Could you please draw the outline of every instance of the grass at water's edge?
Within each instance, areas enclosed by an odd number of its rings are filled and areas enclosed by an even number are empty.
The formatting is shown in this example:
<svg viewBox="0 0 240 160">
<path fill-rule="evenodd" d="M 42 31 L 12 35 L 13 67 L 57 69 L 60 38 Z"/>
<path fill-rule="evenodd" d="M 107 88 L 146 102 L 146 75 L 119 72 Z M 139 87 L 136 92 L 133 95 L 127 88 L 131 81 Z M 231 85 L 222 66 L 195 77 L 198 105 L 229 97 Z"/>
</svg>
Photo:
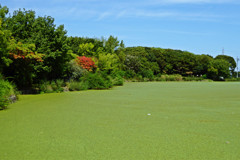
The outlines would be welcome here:
<svg viewBox="0 0 240 160">
<path fill-rule="evenodd" d="M 9 106 L 9 109 L 0 112 L 0 159 L 7 160 L 23 159 L 28 160 L 45 160 L 64 159 L 69 160 L 80 159 L 183 159 L 229 159 L 231 160 L 240 159 L 240 154 L 239 150 L 240 144 L 240 87 L 239 83 L 225 83 L 221 82 L 203 83 L 195 83 L 189 82 L 179 83 L 174 82 L 168 83 L 149 82 L 147 83 L 127 83 L 122 87 L 116 87 L 110 90 L 93 90 L 77 92 L 59 93 L 36 95 L 21 95 L 18 102 Z"/>
</svg>

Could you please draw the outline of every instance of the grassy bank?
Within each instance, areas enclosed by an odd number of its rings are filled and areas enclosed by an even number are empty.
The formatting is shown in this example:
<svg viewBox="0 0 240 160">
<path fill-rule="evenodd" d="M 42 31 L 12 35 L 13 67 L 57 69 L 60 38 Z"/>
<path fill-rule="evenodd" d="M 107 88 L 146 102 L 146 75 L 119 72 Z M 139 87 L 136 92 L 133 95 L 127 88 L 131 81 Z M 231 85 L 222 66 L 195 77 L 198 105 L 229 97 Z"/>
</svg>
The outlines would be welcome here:
<svg viewBox="0 0 240 160">
<path fill-rule="evenodd" d="M 109 90 L 73 92 L 57 94 L 59 93 L 36 95 L 26 95 L 20 96 L 20 101 L 9 106 L 9 109 L 0 112 L 0 159 L 7 160 L 23 159 L 26 160 L 49 160 L 62 159 L 66 160 L 85 159 L 93 160 L 94 159 L 121 159 L 138 160 L 165 159 L 169 160 L 174 159 L 192 159 L 196 160 L 209 159 L 226 159 L 233 160 L 240 159 L 240 84 L 235 82 L 231 83 L 226 83 L 184 82 L 180 83 L 172 82 L 161 83 L 157 82 L 149 82 L 147 83 L 126 83 L 123 87 L 119 87 Z"/>
</svg>

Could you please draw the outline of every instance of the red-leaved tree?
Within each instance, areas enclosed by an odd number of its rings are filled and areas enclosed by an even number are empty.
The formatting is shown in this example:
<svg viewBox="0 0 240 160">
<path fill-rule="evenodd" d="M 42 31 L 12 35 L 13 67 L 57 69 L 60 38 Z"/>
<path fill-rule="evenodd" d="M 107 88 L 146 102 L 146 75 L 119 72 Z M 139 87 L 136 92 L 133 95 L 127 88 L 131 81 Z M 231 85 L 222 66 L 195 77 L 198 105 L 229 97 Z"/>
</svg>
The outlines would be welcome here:
<svg viewBox="0 0 240 160">
<path fill-rule="evenodd" d="M 88 70 L 89 71 L 94 71 L 92 70 L 96 68 L 96 67 L 95 63 L 92 58 L 83 56 L 78 56 L 76 60 L 79 65 L 84 69 Z"/>
</svg>

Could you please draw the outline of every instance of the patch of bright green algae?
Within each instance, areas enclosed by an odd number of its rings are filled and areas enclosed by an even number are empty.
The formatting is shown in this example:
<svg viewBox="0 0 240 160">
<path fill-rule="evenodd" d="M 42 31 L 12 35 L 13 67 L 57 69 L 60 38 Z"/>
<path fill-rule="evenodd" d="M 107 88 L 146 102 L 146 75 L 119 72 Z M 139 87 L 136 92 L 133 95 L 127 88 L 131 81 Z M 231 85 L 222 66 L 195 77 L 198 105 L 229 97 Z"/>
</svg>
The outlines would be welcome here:
<svg viewBox="0 0 240 160">
<path fill-rule="evenodd" d="M 167 83 L 151 82 L 146 83 L 127 83 L 122 87 L 117 87 L 111 90 L 91 91 L 74 92 L 58 94 L 30 95 L 20 96 L 20 101 L 9 106 L 9 109 L 0 112 L 0 160 L 69 160 L 84 159 L 88 160 L 101 159 L 112 160 L 116 159 L 123 160 L 147 160 L 158 159 L 175 160 L 204 160 L 227 160 L 233 160 L 240 159 L 240 83 L 213 83 L 187 82 L 179 83 L 171 82 Z"/>
</svg>

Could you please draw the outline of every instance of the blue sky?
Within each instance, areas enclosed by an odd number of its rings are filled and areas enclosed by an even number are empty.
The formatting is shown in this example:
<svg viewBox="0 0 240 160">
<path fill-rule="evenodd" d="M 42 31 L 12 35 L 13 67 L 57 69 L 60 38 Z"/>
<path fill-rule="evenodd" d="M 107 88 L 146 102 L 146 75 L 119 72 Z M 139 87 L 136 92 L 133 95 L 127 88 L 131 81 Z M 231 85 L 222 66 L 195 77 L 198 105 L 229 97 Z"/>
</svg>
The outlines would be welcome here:
<svg viewBox="0 0 240 160">
<path fill-rule="evenodd" d="M 186 50 L 198 54 L 208 54 L 215 56 L 222 53 L 223 46 L 226 54 L 235 57 L 240 56 L 240 4 L 239 0 L 120 0 L 57 0 L 1 0 L 1 6 L 7 5 L 11 11 L 21 8 L 36 10 L 36 14 L 41 16 L 48 15 L 54 17 L 56 25 L 64 24 L 65 28 L 70 36 L 97 37 L 95 38 L 106 37 L 112 35 L 116 36 L 120 39 L 124 40 L 126 46 L 140 46 L 159 47 Z"/>
</svg>

